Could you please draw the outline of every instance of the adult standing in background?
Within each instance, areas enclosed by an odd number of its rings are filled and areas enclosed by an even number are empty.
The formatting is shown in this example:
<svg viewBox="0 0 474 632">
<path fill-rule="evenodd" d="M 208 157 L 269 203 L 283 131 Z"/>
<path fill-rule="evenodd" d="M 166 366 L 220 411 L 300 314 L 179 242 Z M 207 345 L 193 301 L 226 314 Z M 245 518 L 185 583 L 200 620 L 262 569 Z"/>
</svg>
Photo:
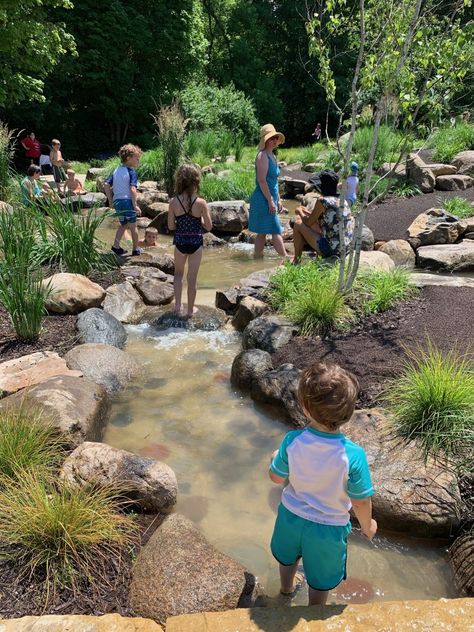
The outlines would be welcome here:
<svg viewBox="0 0 474 632">
<path fill-rule="evenodd" d="M 258 147 L 258 153 L 255 161 L 256 173 L 256 187 L 250 199 L 249 220 L 249 230 L 257 234 L 255 245 L 255 257 L 262 257 L 267 233 L 271 234 L 273 247 L 282 258 L 287 256 L 281 233 L 282 231 L 277 212 L 282 210 L 282 205 L 279 194 L 278 185 L 278 176 L 280 172 L 274 152 L 275 148 L 286 141 L 284 135 L 276 130 L 272 124 L 265 124 L 260 131 L 260 141 Z"/>
<path fill-rule="evenodd" d="M 36 137 L 35 132 L 30 132 L 30 134 L 20 141 L 26 153 L 25 152 L 26 157 L 30 164 L 34 164 L 39 165 L 39 158 L 41 154 L 41 143 Z"/>
</svg>

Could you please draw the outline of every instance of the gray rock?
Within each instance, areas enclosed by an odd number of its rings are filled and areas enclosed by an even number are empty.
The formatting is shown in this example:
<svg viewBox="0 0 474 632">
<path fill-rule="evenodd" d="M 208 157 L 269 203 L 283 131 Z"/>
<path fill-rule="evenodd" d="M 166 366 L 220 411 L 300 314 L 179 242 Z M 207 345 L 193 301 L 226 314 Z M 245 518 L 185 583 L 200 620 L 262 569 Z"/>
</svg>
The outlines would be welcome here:
<svg viewBox="0 0 474 632">
<path fill-rule="evenodd" d="M 470 278 L 466 276 L 456 276 L 452 274 L 446 275 L 413 272 L 410 276 L 411 283 L 418 287 L 432 286 L 467 287 L 474 288 L 474 278 Z"/>
<path fill-rule="evenodd" d="M 14 207 L 9 204 L 3 201 L 0 201 L 0 213 L 6 213 L 12 215 L 14 212 Z"/>
<path fill-rule="evenodd" d="M 377 171 L 378 175 L 382 176 L 386 176 L 390 178 L 394 178 L 401 181 L 406 180 L 406 165 L 403 161 L 397 165 L 396 163 L 384 163 Z"/>
<path fill-rule="evenodd" d="M 427 163 L 427 167 L 432 171 L 436 178 L 439 176 L 449 175 L 453 175 L 457 173 L 457 168 L 454 166 L 449 164 L 431 163 Z"/>
<path fill-rule="evenodd" d="M 102 343 L 115 346 L 121 349 L 125 346 L 127 339 L 127 333 L 122 323 L 111 314 L 97 308 L 91 308 L 79 314 L 76 325 L 79 335 L 79 341 L 83 343 Z"/>
<path fill-rule="evenodd" d="M 246 593 L 248 581 L 255 585 L 256 581 L 240 564 L 215 549 L 189 520 L 178 514 L 171 514 L 155 532 L 145 546 L 141 549 L 133 569 L 133 576 L 130 588 L 129 602 L 132 613 L 136 616 L 149 617 L 164 624 L 168 617 L 193 612 L 226 610 L 236 608 L 241 602 L 242 596 Z"/>
<path fill-rule="evenodd" d="M 407 158 L 406 165 L 407 179 L 412 182 L 424 193 L 428 193 L 434 191 L 436 180 L 434 174 L 426 165 L 422 159 L 415 153 L 410 153 Z"/>
<path fill-rule="evenodd" d="M 298 331 L 298 328 L 288 321 L 276 315 L 263 315 L 251 321 L 247 326 L 243 332 L 242 344 L 244 349 L 250 349 L 257 348 L 272 353 L 289 342 Z"/>
<path fill-rule="evenodd" d="M 58 273 L 47 278 L 43 281 L 43 285 L 49 287 L 51 292 L 45 303 L 45 307 L 49 312 L 61 314 L 77 314 L 90 308 L 96 307 L 100 306 L 105 296 L 105 292 L 102 287 L 91 281 L 85 276 L 79 274 L 63 273 Z"/>
<path fill-rule="evenodd" d="M 281 266 L 276 267 L 254 272 L 239 281 L 239 285 L 243 288 L 250 288 L 267 289 L 270 284 L 270 278 Z"/>
<path fill-rule="evenodd" d="M 106 296 L 103 302 L 103 307 L 104 311 L 110 314 L 123 323 L 133 323 L 138 322 L 145 307 L 145 304 L 139 293 L 129 281 L 111 286 L 106 290 Z"/>
<path fill-rule="evenodd" d="M 127 451 L 115 448 L 103 443 L 84 442 L 69 455 L 63 464 L 60 475 L 61 480 L 78 487 L 104 486 L 112 488 L 135 503 L 144 511 L 157 512 L 169 512 L 176 503 L 178 488 L 176 477 L 173 471 L 168 465 L 150 458 L 141 457 Z"/>
<path fill-rule="evenodd" d="M 251 397 L 256 401 L 276 407 L 282 414 L 285 421 L 296 427 L 301 428 L 306 426 L 308 422 L 298 401 L 297 394 L 301 371 L 290 364 L 284 364 L 276 369 L 257 374 L 251 385 Z"/>
<path fill-rule="evenodd" d="M 248 212 L 246 203 L 242 200 L 234 201 L 220 201 L 212 202 L 208 205 L 210 211 L 212 222 L 212 232 L 217 235 L 225 235 L 238 234 L 248 226 Z"/>
<path fill-rule="evenodd" d="M 208 232 L 203 235 L 203 247 L 205 248 L 216 247 L 220 247 L 225 246 L 227 242 L 225 240 L 218 237 L 212 233 Z"/>
<path fill-rule="evenodd" d="M 64 357 L 69 369 L 81 371 L 85 376 L 104 387 L 109 394 L 122 390 L 131 384 L 141 374 L 141 368 L 134 357 L 112 345 L 97 343 L 88 343 L 72 348 Z"/>
<path fill-rule="evenodd" d="M 417 254 L 417 264 L 419 267 L 452 272 L 474 270 L 474 242 L 470 240 L 464 240 L 459 243 L 455 244 L 425 246 L 418 249 Z"/>
<path fill-rule="evenodd" d="M 370 251 L 374 250 L 374 235 L 372 231 L 368 226 L 364 225 L 362 229 L 362 236 L 361 249 L 364 251 Z"/>
<path fill-rule="evenodd" d="M 450 244 L 455 242 L 466 229 L 466 224 L 453 215 L 447 213 L 442 209 L 431 208 L 417 216 L 408 229 L 408 240 L 411 246 L 415 249 L 424 246 L 439 244 Z"/>
<path fill-rule="evenodd" d="M 379 251 L 388 255 L 393 261 L 397 267 L 402 267 L 411 269 L 415 267 L 416 259 L 415 252 L 408 241 L 401 239 L 391 240 L 386 242 L 380 247 Z"/>
<path fill-rule="evenodd" d="M 166 226 L 167 224 L 168 210 L 169 204 L 164 202 L 155 202 L 146 206 L 147 210 L 146 216 L 149 218 L 155 219 L 159 216 L 162 222 L 164 217 L 166 217 Z"/>
<path fill-rule="evenodd" d="M 168 211 L 163 208 L 161 203 L 151 204 L 150 207 L 155 214 L 150 224 L 150 227 L 156 228 L 160 234 L 170 234 L 170 231 L 168 227 Z"/>
<path fill-rule="evenodd" d="M 384 271 L 388 272 L 392 271 L 395 267 L 393 260 L 385 253 L 378 250 L 376 251 L 361 251 L 360 256 L 360 270 L 373 271 Z"/>
<path fill-rule="evenodd" d="M 228 289 L 216 291 L 215 304 L 216 308 L 222 310 L 227 314 L 232 315 L 236 313 L 238 305 L 242 297 L 241 296 L 238 288 L 228 288 Z"/>
<path fill-rule="evenodd" d="M 186 329 L 190 331 L 201 330 L 208 331 L 212 331 L 222 328 L 226 321 L 226 314 L 221 310 L 207 306 L 198 306 L 198 312 L 190 318 L 186 316 L 180 316 L 173 312 L 166 312 L 150 324 L 159 330 L 163 330 L 173 328 Z"/>
<path fill-rule="evenodd" d="M 144 215 L 153 219 L 157 214 L 156 210 L 152 209 L 152 205 L 159 203 L 168 203 L 168 198 L 167 194 L 160 191 L 150 189 L 146 189 L 137 194 L 137 204 Z"/>
<path fill-rule="evenodd" d="M 440 190 L 447 191 L 465 190 L 468 188 L 472 187 L 474 182 L 473 178 L 467 175 L 456 174 L 454 175 L 448 175 L 438 176 L 436 179 L 436 188 Z"/>
<path fill-rule="evenodd" d="M 106 427 L 110 411 L 110 403 L 108 399 L 106 390 L 101 386 L 84 377 L 57 376 L 46 380 L 40 384 L 18 392 L 10 396 L 0 400 L 0 410 L 11 409 L 16 410 L 20 409 L 38 411 L 53 422 L 70 446 L 76 446 L 85 441 L 101 441 Z"/>
<path fill-rule="evenodd" d="M 268 304 L 258 299 L 248 296 L 242 298 L 238 306 L 237 311 L 233 320 L 232 323 L 238 331 L 243 331 L 249 323 L 269 310 Z"/>
<path fill-rule="evenodd" d="M 166 253 L 161 252 L 159 248 L 153 247 L 143 251 L 141 255 L 133 257 L 129 257 L 128 261 L 131 266 L 151 267 L 156 268 L 168 274 L 173 275 L 174 273 L 174 260 L 172 256 Z"/>
<path fill-rule="evenodd" d="M 86 173 L 86 175 L 85 179 L 88 181 L 93 181 L 97 179 L 99 177 L 103 177 L 107 176 L 106 169 L 104 168 L 89 168 Z"/>
<path fill-rule="evenodd" d="M 459 175 L 468 175 L 474 178 L 474 150 L 466 150 L 468 151 L 463 151 L 455 155 L 451 163 L 457 168 Z"/>
<path fill-rule="evenodd" d="M 135 286 L 142 297 L 146 305 L 163 305 L 168 304 L 174 299 L 174 291 L 173 286 L 167 282 L 160 280 L 147 277 L 136 280 Z"/>
<path fill-rule="evenodd" d="M 279 181 L 284 185 L 284 193 L 285 197 L 293 198 L 296 195 L 305 193 L 306 186 L 308 183 L 304 180 L 296 178 L 292 178 L 291 176 L 280 176 Z"/>
<path fill-rule="evenodd" d="M 236 387 L 244 391 L 251 391 L 253 382 L 262 374 L 274 368 L 273 367 L 271 356 L 268 352 L 258 349 L 250 349 L 252 350 L 241 351 L 234 359 L 231 371 L 231 383 Z"/>
<path fill-rule="evenodd" d="M 74 212 L 77 212 L 83 209 L 90 209 L 94 207 L 104 207 L 107 202 L 107 198 L 105 194 L 99 191 L 79 195 L 75 195 L 69 196 L 64 199 L 64 203 L 71 207 Z"/>
</svg>

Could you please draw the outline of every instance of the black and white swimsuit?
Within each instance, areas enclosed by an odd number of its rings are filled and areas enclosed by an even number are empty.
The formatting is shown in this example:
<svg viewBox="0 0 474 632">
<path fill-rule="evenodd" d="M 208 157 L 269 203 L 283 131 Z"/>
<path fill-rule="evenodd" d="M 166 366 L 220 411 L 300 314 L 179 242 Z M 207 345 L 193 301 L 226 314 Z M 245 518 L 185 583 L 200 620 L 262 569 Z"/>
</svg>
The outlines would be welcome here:
<svg viewBox="0 0 474 632">
<path fill-rule="evenodd" d="M 196 217 L 192 215 L 192 208 L 198 197 L 193 199 L 188 212 L 180 199 L 176 197 L 184 212 L 182 215 L 175 215 L 176 227 L 174 239 L 174 243 L 177 249 L 183 254 L 192 254 L 198 250 L 203 244 L 203 235 L 201 217 Z"/>
</svg>

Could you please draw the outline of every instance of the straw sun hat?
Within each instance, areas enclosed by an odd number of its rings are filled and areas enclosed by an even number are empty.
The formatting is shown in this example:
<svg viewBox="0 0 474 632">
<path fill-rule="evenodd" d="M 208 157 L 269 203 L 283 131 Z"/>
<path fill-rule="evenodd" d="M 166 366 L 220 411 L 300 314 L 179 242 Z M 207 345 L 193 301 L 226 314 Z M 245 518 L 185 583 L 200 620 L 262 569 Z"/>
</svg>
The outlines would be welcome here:
<svg viewBox="0 0 474 632">
<path fill-rule="evenodd" d="M 272 124 L 266 124 L 261 127 L 260 132 L 260 141 L 258 147 L 259 150 L 263 150 L 265 148 L 265 144 L 271 137 L 275 136 L 279 136 L 279 144 L 283 144 L 285 141 L 285 136 L 281 132 L 277 132 L 275 128 Z"/>
</svg>

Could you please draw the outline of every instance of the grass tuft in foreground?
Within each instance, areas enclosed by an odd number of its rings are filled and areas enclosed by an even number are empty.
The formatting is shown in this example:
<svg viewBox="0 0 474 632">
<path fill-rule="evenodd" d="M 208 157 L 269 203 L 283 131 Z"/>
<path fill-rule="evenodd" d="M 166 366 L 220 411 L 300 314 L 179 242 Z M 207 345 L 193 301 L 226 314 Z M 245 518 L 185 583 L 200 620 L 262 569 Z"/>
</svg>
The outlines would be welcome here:
<svg viewBox="0 0 474 632">
<path fill-rule="evenodd" d="M 408 440 L 417 439 L 421 445 L 425 458 L 443 453 L 448 457 L 457 457 L 472 449 L 474 440 L 474 364 L 466 355 L 461 356 L 455 348 L 445 355 L 429 341 L 426 349 L 420 348 L 408 353 L 408 358 L 401 376 L 392 382 L 387 389 L 386 399 L 394 418 L 394 426 L 397 432 Z"/>
<path fill-rule="evenodd" d="M 410 276 L 407 270 L 398 268 L 390 272 L 380 271 L 376 271 L 369 274 L 360 274 L 356 281 L 359 290 L 364 297 L 363 306 L 363 313 L 370 314 L 384 312 L 394 305 L 398 301 L 408 297 L 416 292 L 416 288 L 410 283 Z"/>
<path fill-rule="evenodd" d="M 442 205 L 445 211 L 461 219 L 470 217 L 474 216 L 474 205 L 468 200 L 464 198 L 457 196 L 453 196 L 455 197 L 445 199 Z"/>
</svg>

